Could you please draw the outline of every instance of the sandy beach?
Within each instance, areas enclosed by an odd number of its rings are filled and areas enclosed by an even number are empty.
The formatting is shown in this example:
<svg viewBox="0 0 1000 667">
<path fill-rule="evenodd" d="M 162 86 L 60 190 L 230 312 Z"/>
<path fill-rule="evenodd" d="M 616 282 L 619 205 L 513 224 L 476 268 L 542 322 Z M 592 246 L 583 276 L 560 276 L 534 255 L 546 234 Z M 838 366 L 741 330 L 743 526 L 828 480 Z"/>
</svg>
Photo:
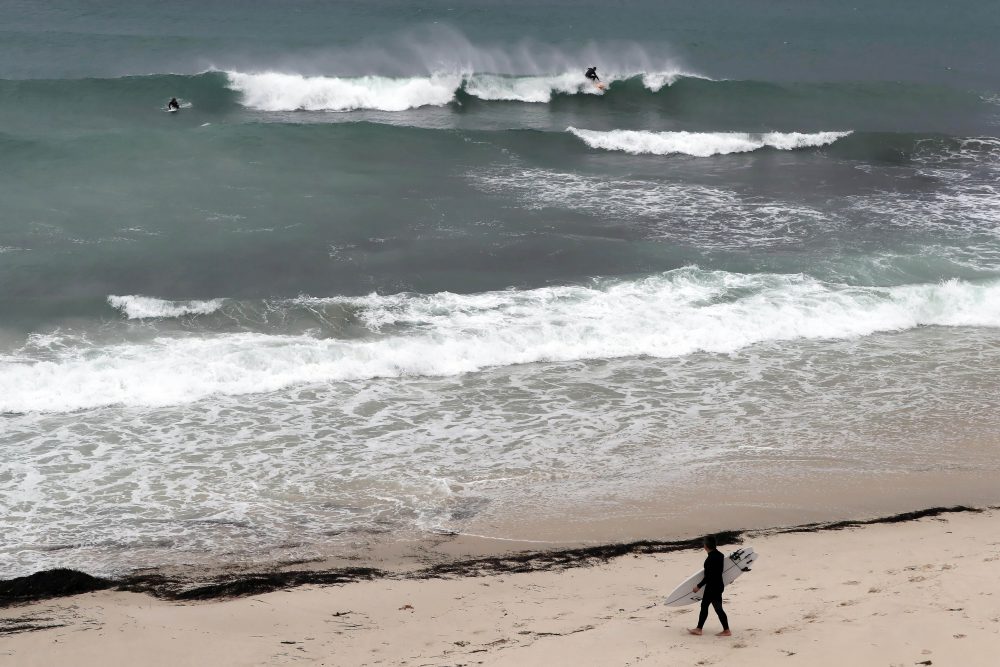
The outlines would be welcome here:
<svg viewBox="0 0 1000 667">
<path fill-rule="evenodd" d="M 7 665 L 411 665 L 707 665 L 739 662 L 746 665 L 990 665 L 1000 644 L 1000 593 L 995 569 L 1000 561 L 1000 517 L 997 510 L 948 513 L 912 521 L 809 532 L 746 534 L 742 538 L 762 555 L 755 568 L 727 589 L 725 599 L 734 637 L 717 639 L 718 620 L 711 614 L 702 638 L 686 633 L 696 621 L 697 607 L 665 608 L 661 597 L 700 566 L 703 554 L 692 549 L 660 554 L 630 554 L 597 564 L 546 571 L 434 579 L 389 578 L 331 586 L 309 586 L 220 601 L 177 603 L 143 594 L 105 591 L 9 607 L 1 611 L 0 664 Z"/>
</svg>

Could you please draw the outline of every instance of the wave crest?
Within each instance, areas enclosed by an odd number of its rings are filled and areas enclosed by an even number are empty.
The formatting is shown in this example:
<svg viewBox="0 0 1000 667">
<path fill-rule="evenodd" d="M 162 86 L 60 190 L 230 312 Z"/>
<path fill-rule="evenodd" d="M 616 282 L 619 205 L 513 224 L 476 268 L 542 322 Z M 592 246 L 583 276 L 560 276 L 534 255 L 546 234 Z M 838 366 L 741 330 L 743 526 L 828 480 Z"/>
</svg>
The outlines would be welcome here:
<svg viewBox="0 0 1000 667">
<path fill-rule="evenodd" d="M 230 88 L 241 93 L 243 106 L 265 111 L 347 111 L 365 109 L 389 111 L 400 111 L 423 106 L 441 106 L 451 102 L 462 80 L 460 76 L 434 75 L 427 77 L 393 78 L 381 76 L 366 76 L 354 78 L 327 77 L 321 76 L 310 77 L 272 72 L 250 74 L 237 72 L 227 72 Z"/>
<path fill-rule="evenodd" d="M 792 132 L 788 133 L 774 132 L 758 134 L 730 132 L 717 132 L 707 133 L 682 131 L 676 132 L 658 132 L 627 130 L 595 131 L 570 127 L 566 130 L 579 138 L 590 147 L 633 154 L 653 154 L 657 155 L 682 154 L 699 157 L 755 151 L 767 147 L 783 150 L 825 146 L 851 134 L 851 131 L 832 131 L 813 133 Z"/>
<path fill-rule="evenodd" d="M 523 76 L 482 73 L 439 73 L 430 75 L 398 78 L 374 75 L 354 77 L 310 76 L 275 72 L 247 73 L 230 71 L 226 73 L 229 88 L 241 94 L 243 106 L 263 111 L 347 111 L 362 110 L 401 111 L 427 106 L 443 106 L 455 101 L 459 92 L 484 101 L 508 101 L 528 103 L 548 103 L 556 94 L 575 95 L 579 94 L 600 95 L 605 91 L 597 89 L 579 72 Z M 603 79 L 606 84 L 638 78 L 648 90 L 656 92 L 685 75 L 680 72 L 665 71 L 661 72 L 637 72 L 606 75 Z"/>
<path fill-rule="evenodd" d="M 201 301 L 172 301 L 137 295 L 128 295 L 124 296 L 110 295 L 106 301 L 114 308 L 120 310 L 127 319 L 140 319 L 173 318 L 189 315 L 206 315 L 221 309 L 225 299 L 216 299 Z"/>
<path fill-rule="evenodd" d="M 32 361 L 0 362 L 0 412 L 67 411 L 110 405 L 156 406 L 192 402 L 215 394 L 238 395 L 273 391 L 300 384 L 407 376 L 448 376 L 515 364 L 645 356 L 667 358 L 699 352 L 729 353 L 752 344 L 799 339 L 846 338 L 927 325 L 1000 327 L 1000 281 L 972 282 L 962 281 L 877 288 L 825 283 L 804 275 L 742 274 L 685 268 L 636 280 L 463 295 L 450 293 L 310 299 L 310 305 L 355 309 L 368 333 L 359 338 L 324 338 L 308 335 L 275 335 L 239 333 L 157 338 L 149 342 L 97 346 L 82 340 Z M 300 299 L 286 305 L 301 308 Z"/>
<path fill-rule="evenodd" d="M 462 86 L 464 91 L 470 95 L 486 101 L 514 101 L 532 103 L 548 103 L 554 94 L 598 94 L 602 93 L 581 75 L 574 73 L 565 73 L 560 75 L 544 76 L 516 77 L 497 75 L 474 75 L 466 78 Z"/>
</svg>

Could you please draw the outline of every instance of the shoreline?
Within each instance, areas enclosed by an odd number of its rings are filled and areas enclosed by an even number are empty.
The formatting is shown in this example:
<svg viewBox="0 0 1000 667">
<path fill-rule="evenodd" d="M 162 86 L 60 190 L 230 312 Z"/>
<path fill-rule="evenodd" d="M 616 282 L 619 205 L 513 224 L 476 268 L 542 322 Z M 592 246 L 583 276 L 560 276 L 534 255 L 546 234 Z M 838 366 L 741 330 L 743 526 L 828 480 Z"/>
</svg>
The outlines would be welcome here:
<svg viewBox="0 0 1000 667">
<path fill-rule="evenodd" d="M 97 577 L 78 570 L 52 569 L 0 581 L 0 609 L 101 591 L 140 593 L 167 601 L 219 601 L 314 585 L 325 586 L 380 580 L 420 580 L 490 576 L 555 571 L 592 566 L 625 556 L 652 555 L 699 549 L 701 536 L 676 540 L 641 540 L 557 549 L 510 551 L 469 558 L 457 558 L 412 569 L 385 569 L 370 567 L 300 568 L 316 561 L 287 562 L 269 567 L 239 569 L 235 566 L 199 570 L 201 575 L 180 567 L 178 573 L 145 569 L 122 577 Z M 783 526 L 720 531 L 716 533 L 720 548 L 767 536 L 834 531 L 867 526 L 908 522 L 930 517 L 960 513 L 978 514 L 1000 508 L 992 505 L 978 507 L 956 505 L 934 507 L 871 518 L 861 518 Z M 464 537 L 449 534 L 441 539 Z"/>
<path fill-rule="evenodd" d="M 112 589 L 0 608 L 0 664 L 35 665 L 72 664 L 82 667 L 141 663 L 153 667 L 182 664 L 257 665 L 507 665 L 708 665 L 740 663 L 752 667 L 861 664 L 914 665 L 987 664 L 1000 638 L 1000 590 L 990 586 L 1000 554 L 1000 508 L 956 507 L 739 534 L 761 556 L 752 571 L 726 588 L 725 604 L 734 636 L 718 639 L 719 622 L 711 613 L 702 638 L 689 635 L 698 613 L 697 606 L 664 607 L 662 597 L 700 565 L 704 557 L 689 544 L 606 545 L 606 551 L 521 554 L 492 562 L 479 559 L 451 567 L 337 585 L 306 585 L 219 599 L 162 599 L 146 594 Z"/>
<path fill-rule="evenodd" d="M 134 589 L 180 590 L 197 586 L 230 585 L 236 580 L 270 578 L 274 575 L 306 583 L 323 580 L 335 583 L 347 579 L 401 575 L 448 563 L 495 558 L 514 553 L 560 552 L 622 544 L 680 542 L 705 533 L 744 533 L 904 514 L 916 508 L 962 507 L 988 507 L 998 503 L 993 461 L 979 470 L 940 470 L 851 473 L 833 469 L 808 477 L 778 471 L 766 477 L 763 462 L 743 465 L 727 475 L 712 469 L 699 472 L 699 485 L 656 483 L 654 490 L 639 494 L 624 492 L 615 497 L 595 497 L 589 501 L 531 510 L 526 499 L 523 507 L 478 513 L 463 521 L 413 533 L 357 531 L 342 542 L 311 545 L 303 544 L 287 553 L 265 547 L 261 553 L 171 553 L 160 559 L 153 554 L 116 553 L 110 567 L 86 557 L 89 546 L 49 553 L 35 567 L 7 570 L 18 577 L 0 578 L 0 606 L 7 583 L 53 570 L 72 569 L 99 580 L 80 586 L 81 575 L 68 575 L 64 583 L 53 577 L 36 584 L 42 589 L 75 591 L 109 588 L 125 582 Z M 985 451 L 984 442 L 975 451 Z"/>
</svg>

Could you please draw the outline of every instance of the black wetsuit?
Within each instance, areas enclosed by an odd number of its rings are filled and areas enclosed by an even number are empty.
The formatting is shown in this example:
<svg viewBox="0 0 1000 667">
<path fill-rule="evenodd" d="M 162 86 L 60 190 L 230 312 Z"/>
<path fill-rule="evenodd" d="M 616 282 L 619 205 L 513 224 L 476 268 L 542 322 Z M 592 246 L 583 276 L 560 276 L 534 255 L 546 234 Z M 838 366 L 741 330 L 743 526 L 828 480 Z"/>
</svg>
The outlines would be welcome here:
<svg viewBox="0 0 1000 667">
<path fill-rule="evenodd" d="M 596 66 L 591 68 L 587 69 L 585 73 L 585 77 L 591 80 L 596 81 L 600 81 L 596 73 Z"/>
<path fill-rule="evenodd" d="M 709 552 L 704 564 L 705 575 L 698 587 L 705 587 L 699 617 L 698 628 L 702 629 L 707 619 L 709 606 L 713 606 L 725 631 L 729 629 L 727 617 L 722 606 L 722 596 L 724 589 L 724 583 L 722 577 L 725 564 L 725 556 L 719 551 L 715 549 Z"/>
<path fill-rule="evenodd" d="M 170 109 L 178 109 L 181 107 L 180 106 L 176 99 L 173 99 L 168 103 L 167 108 Z"/>
</svg>

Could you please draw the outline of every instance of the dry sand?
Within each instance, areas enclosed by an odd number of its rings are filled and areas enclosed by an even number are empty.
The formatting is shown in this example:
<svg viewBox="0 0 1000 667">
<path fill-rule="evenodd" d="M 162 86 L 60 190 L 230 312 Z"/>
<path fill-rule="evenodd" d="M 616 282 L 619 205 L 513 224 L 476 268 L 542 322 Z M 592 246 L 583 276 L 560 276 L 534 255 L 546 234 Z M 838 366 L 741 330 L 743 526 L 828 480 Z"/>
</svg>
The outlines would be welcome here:
<svg viewBox="0 0 1000 667">
<path fill-rule="evenodd" d="M 734 637 L 717 639 L 718 620 L 711 614 L 704 637 L 689 636 L 685 629 L 695 623 L 696 607 L 666 608 L 658 604 L 664 594 L 701 565 L 702 554 L 696 551 L 622 557 L 601 565 L 560 571 L 437 580 L 382 580 L 327 587 L 306 587 L 226 601 L 177 604 L 134 593 L 102 592 L 0 610 L 2 625 L 59 625 L 53 628 L 0 635 L 0 664 L 7 665 L 384 665 L 790 665 L 997 665 L 1000 658 L 1000 516 L 993 510 L 979 514 L 961 513 L 897 524 L 880 524 L 846 530 L 757 536 L 745 540 L 762 554 L 757 566 L 725 592 Z"/>
</svg>

